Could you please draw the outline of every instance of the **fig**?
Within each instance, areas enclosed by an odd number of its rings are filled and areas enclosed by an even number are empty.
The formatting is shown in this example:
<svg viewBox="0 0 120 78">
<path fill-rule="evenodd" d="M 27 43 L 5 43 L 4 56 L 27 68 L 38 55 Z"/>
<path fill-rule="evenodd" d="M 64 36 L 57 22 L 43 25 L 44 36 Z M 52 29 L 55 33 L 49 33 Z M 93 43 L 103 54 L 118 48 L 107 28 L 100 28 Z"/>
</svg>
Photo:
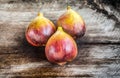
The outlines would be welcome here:
<svg viewBox="0 0 120 78">
<path fill-rule="evenodd" d="M 36 46 L 41 46 L 45 45 L 47 41 L 50 37 L 56 30 L 55 25 L 48 19 L 44 17 L 42 13 L 38 13 L 38 16 L 34 19 L 32 21 L 29 25 L 27 29 L 26 30 L 25 35 L 27 40 L 31 45 Z"/>
<path fill-rule="evenodd" d="M 77 55 L 78 51 L 76 42 L 74 40 L 70 35 L 63 31 L 62 27 L 59 26 L 57 29 L 57 31 L 51 36 L 46 45 L 45 49 L 45 53 L 47 58 L 50 62 L 55 63 L 59 65 L 63 65 L 67 63 L 68 62 L 72 61 Z"/>
<path fill-rule="evenodd" d="M 70 6 L 69 7 L 68 5 L 67 10 L 64 14 L 61 15 L 57 21 L 58 26 L 60 26 L 60 24 L 63 28 L 65 32 L 66 32 L 75 38 L 79 38 L 83 36 L 84 36 L 86 30 L 85 23 L 83 19 L 78 13 L 73 10 L 72 10 Z"/>
</svg>

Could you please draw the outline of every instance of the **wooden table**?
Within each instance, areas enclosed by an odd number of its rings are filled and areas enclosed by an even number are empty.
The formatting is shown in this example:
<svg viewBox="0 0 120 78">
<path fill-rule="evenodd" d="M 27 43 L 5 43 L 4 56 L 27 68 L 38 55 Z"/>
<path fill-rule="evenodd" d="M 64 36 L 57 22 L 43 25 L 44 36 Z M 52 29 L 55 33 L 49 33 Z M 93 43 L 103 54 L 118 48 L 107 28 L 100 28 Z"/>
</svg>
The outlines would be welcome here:
<svg viewBox="0 0 120 78">
<path fill-rule="evenodd" d="M 74 0 L 68 1 L 69 3 L 65 1 L 60 0 L 56 1 L 56 0 L 43 1 L 41 0 L 37 2 L 34 2 L 34 0 L 26 1 L 28 0 L 0 0 L 0 78 L 8 78 L 25 77 L 23 78 L 30 77 L 43 77 L 75 77 L 106 78 L 120 78 L 120 25 L 118 22 L 117 24 L 115 20 L 109 18 L 103 14 L 91 9 L 90 7 L 83 5 L 82 0 L 81 2 L 77 0 L 75 2 Z M 86 25 L 87 30 L 85 36 L 82 38 L 76 40 L 78 47 L 79 52 L 76 59 L 73 61 L 63 66 L 59 66 L 54 64 L 51 64 L 46 58 L 44 52 L 44 47 L 34 47 L 29 44 L 26 40 L 25 37 L 25 30 L 32 19 L 36 17 L 36 16 L 38 12 L 39 11 L 45 14 L 43 15 L 56 23 L 56 21 L 60 15 L 66 11 L 66 8 L 67 4 L 68 4 L 84 18 Z M 106 10 L 113 15 L 120 21 L 120 14 L 115 9 L 111 9 L 111 7 L 107 6 L 105 6 Z"/>
</svg>

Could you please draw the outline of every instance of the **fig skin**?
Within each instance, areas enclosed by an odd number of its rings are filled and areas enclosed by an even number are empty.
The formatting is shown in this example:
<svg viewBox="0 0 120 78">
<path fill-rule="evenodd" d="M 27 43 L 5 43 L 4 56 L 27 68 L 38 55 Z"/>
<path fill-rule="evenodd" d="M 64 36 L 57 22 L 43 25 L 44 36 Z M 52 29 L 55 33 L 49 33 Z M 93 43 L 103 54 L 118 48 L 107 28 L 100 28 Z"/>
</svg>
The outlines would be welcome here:
<svg viewBox="0 0 120 78">
<path fill-rule="evenodd" d="M 29 25 L 25 33 L 26 38 L 29 43 L 34 46 L 44 46 L 47 42 L 47 41 L 50 37 L 56 30 L 56 29 L 53 23 L 48 19 L 44 17 L 42 13 L 38 13 L 38 16 L 34 19 L 33 20 Z"/>
<path fill-rule="evenodd" d="M 68 62 L 72 61 L 76 57 L 78 52 L 76 43 L 72 37 L 68 34 L 62 30 L 62 27 L 58 27 L 57 31 L 51 36 L 46 45 L 45 49 L 45 53 L 47 58 L 50 62 L 55 63 L 59 65 L 63 65 L 67 63 Z"/>
<path fill-rule="evenodd" d="M 57 21 L 58 26 L 60 26 L 60 24 L 63 28 L 65 32 L 66 32 L 75 38 L 79 38 L 83 36 L 84 36 L 86 30 L 85 23 L 82 17 L 77 13 L 73 10 L 72 10 L 70 6 L 69 7 L 68 5 L 67 10 L 64 14 L 61 15 Z"/>
</svg>

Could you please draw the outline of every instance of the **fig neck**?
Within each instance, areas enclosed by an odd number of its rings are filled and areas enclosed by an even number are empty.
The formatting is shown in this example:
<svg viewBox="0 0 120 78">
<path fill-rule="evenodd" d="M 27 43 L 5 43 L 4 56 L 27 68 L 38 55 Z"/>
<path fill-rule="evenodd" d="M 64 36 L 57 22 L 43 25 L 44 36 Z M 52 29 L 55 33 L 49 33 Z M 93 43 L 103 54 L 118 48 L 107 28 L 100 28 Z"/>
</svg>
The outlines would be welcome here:
<svg viewBox="0 0 120 78">
<path fill-rule="evenodd" d="M 69 6 L 67 6 L 67 10 L 70 10 L 72 8 Z"/>
<path fill-rule="evenodd" d="M 62 27 L 60 26 L 59 25 L 57 30 L 62 31 L 63 31 Z"/>
<path fill-rule="evenodd" d="M 43 13 L 38 12 L 38 16 L 42 16 L 43 18 Z"/>
</svg>

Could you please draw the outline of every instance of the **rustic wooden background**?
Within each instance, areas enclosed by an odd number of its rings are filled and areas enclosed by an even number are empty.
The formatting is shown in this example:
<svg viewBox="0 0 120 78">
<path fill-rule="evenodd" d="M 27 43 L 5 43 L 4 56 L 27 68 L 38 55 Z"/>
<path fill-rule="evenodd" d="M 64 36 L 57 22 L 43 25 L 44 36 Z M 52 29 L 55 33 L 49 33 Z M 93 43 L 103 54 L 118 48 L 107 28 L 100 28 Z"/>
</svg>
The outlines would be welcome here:
<svg viewBox="0 0 120 78">
<path fill-rule="evenodd" d="M 0 0 L 0 78 L 16 78 L 37 77 L 79 77 L 100 78 L 120 78 L 120 9 L 118 6 L 117 8 L 113 6 L 102 3 L 96 2 L 100 0 L 96 0 L 93 2 L 87 2 L 91 0 L 35 0 Z M 56 21 L 60 15 L 66 11 L 66 8 L 68 4 L 83 17 L 85 21 L 86 25 L 87 31 L 84 37 L 76 40 L 79 50 L 79 52 L 77 58 L 73 61 L 63 66 L 59 66 L 51 63 L 47 61 L 47 60 L 44 53 L 44 47 L 34 47 L 29 44 L 28 43 L 25 38 L 25 30 L 32 19 L 36 17 L 36 16 L 39 11 L 43 13 L 48 18 L 56 23 Z"/>
</svg>

